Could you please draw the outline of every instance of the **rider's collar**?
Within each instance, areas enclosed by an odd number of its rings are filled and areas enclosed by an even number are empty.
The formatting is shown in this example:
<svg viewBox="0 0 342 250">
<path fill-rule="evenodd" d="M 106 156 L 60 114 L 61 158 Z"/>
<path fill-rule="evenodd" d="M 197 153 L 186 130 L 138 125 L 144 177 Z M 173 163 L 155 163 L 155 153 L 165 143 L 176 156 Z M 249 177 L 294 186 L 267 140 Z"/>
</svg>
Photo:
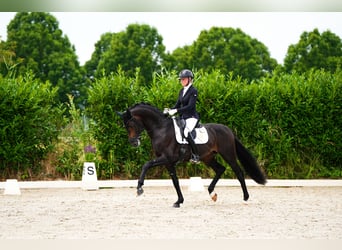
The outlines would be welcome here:
<svg viewBox="0 0 342 250">
<path fill-rule="evenodd" d="M 187 86 L 183 87 L 183 96 L 184 96 L 188 89 L 192 86 L 192 82 L 190 82 Z"/>
</svg>

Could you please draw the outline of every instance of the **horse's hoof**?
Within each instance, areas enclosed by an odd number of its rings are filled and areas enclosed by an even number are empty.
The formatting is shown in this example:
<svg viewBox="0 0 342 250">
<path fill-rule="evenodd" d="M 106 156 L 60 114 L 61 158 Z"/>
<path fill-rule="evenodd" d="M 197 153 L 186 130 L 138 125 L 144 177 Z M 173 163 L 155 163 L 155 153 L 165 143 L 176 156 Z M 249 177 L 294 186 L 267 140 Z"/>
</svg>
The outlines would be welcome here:
<svg viewBox="0 0 342 250">
<path fill-rule="evenodd" d="M 173 206 L 175 208 L 180 208 L 180 204 L 178 203 L 174 203 Z"/>
<path fill-rule="evenodd" d="M 144 190 L 140 187 L 141 188 L 137 188 L 137 196 L 139 196 L 143 194 L 144 192 Z"/>
<path fill-rule="evenodd" d="M 211 199 L 215 202 L 217 201 L 217 194 L 214 192 L 213 191 L 210 195 Z"/>
</svg>

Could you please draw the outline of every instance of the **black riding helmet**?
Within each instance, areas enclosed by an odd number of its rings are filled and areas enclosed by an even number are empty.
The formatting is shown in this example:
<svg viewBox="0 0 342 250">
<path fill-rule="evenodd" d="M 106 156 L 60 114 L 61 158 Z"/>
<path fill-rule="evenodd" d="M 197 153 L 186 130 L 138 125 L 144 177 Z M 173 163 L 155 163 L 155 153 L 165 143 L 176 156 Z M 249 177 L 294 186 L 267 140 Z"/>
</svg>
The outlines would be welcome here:
<svg viewBox="0 0 342 250">
<path fill-rule="evenodd" d="M 192 73 L 193 72 L 187 69 L 183 69 L 179 74 L 179 79 L 191 77 L 189 78 L 194 79 L 194 74 Z"/>
</svg>

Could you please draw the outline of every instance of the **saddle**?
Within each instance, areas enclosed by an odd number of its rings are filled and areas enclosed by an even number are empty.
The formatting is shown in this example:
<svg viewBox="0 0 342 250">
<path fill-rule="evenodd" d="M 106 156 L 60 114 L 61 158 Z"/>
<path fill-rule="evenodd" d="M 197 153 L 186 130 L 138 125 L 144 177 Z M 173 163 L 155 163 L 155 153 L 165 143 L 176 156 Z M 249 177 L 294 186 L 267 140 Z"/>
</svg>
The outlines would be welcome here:
<svg viewBox="0 0 342 250">
<path fill-rule="evenodd" d="M 185 120 L 180 118 L 181 117 L 172 117 L 172 118 L 174 125 L 176 139 L 178 143 L 183 144 L 188 144 L 187 139 L 186 141 L 184 133 L 185 125 L 186 125 Z M 195 129 L 191 132 L 191 134 L 194 139 L 195 144 L 204 144 L 208 142 L 208 134 L 206 128 L 203 126 L 198 122 L 196 125 Z"/>
</svg>

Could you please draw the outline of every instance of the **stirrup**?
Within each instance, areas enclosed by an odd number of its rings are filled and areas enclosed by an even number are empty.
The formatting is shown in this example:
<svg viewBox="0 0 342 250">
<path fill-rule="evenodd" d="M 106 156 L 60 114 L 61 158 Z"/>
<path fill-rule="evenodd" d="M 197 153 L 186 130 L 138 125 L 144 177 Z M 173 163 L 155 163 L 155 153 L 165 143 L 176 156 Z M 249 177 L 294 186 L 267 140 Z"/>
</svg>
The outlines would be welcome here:
<svg viewBox="0 0 342 250">
<path fill-rule="evenodd" d="M 199 156 L 195 154 L 192 154 L 192 156 L 190 160 L 191 163 L 194 163 L 199 164 L 200 163 Z"/>
</svg>

